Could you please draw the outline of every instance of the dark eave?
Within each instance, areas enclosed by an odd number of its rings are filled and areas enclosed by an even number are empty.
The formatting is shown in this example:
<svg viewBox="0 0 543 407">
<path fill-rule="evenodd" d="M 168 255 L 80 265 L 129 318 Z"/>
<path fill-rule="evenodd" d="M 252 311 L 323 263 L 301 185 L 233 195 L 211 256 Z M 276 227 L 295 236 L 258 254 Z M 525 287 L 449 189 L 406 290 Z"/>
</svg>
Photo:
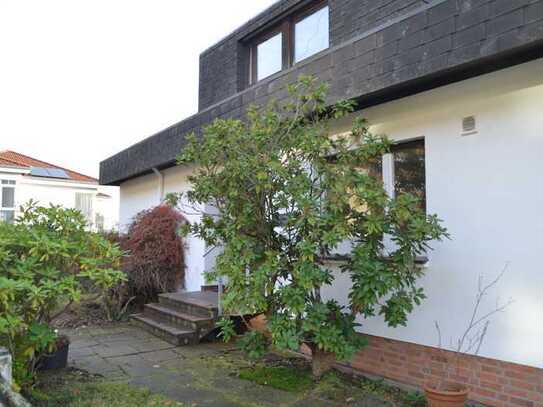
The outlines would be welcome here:
<svg viewBox="0 0 543 407">
<path fill-rule="evenodd" d="M 543 57 L 543 0 L 487 0 L 434 0 L 395 18 L 377 27 L 329 49 L 318 55 L 226 99 L 142 141 L 100 163 L 100 182 L 105 185 L 119 185 L 124 181 L 150 173 L 153 168 L 162 169 L 175 165 L 175 158 L 184 147 L 186 134 L 193 132 L 199 133 L 202 126 L 217 118 L 242 118 L 248 106 L 252 104 L 262 105 L 271 99 L 281 100 L 287 97 L 286 85 L 295 81 L 300 74 L 312 74 L 330 83 L 329 104 L 348 98 L 353 98 L 359 101 L 359 107 L 365 107 L 396 99 L 538 58 Z M 469 3 L 492 3 L 497 12 L 475 15 L 470 7 L 465 6 Z"/>
</svg>

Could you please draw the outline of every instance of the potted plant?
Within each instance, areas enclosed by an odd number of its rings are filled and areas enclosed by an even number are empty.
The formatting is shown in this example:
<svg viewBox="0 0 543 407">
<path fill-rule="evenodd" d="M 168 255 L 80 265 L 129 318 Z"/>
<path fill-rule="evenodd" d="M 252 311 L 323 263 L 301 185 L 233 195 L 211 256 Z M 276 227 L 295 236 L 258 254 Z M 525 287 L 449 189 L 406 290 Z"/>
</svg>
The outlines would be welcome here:
<svg viewBox="0 0 543 407">
<path fill-rule="evenodd" d="M 436 320 L 435 325 L 438 334 L 439 342 L 439 348 L 446 363 L 446 368 L 440 380 L 426 385 L 424 390 L 430 407 L 461 407 L 465 405 L 469 397 L 469 387 L 464 383 L 458 383 L 454 379 L 460 377 L 460 358 L 464 354 L 478 355 L 488 331 L 491 317 L 496 314 L 505 310 L 514 301 L 510 300 L 501 306 L 497 301 L 497 305 L 490 311 L 481 315 L 481 307 L 484 299 L 492 288 L 496 286 L 506 272 L 508 265 L 506 265 L 503 270 L 493 281 L 484 286 L 483 277 L 479 276 L 477 293 L 474 308 L 470 320 L 466 329 L 460 337 L 455 342 L 451 340 L 451 344 L 455 343 L 451 351 L 445 350 L 442 344 L 442 337 L 440 325 Z"/>
<path fill-rule="evenodd" d="M 66 335 L 58 335 L 56 339 L 53 344 L 53 350 L 44 354 L 40 356 L 38 363 L 38 370 L 43 371 L 61 369 L 67 367 L 70 341 Z"/>
</svg>

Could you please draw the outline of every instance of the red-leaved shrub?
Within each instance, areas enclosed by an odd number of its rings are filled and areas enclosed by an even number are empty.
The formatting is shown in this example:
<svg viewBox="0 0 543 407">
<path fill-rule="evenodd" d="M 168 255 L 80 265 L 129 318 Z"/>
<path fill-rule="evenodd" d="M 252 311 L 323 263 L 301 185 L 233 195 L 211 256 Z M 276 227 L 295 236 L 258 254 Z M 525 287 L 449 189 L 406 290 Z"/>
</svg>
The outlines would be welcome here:
<svg viewBox="0 0 543 407">
<path fill-rule="evenodd" d="M 175 291 L 182 286 L 184 279 L 184 245 L 183 240 L 179 233 L 179 227 L 187 221 L 179 212 L 167 205 L 161 205 L 152 209 L 143 211 L 136 215 L 128 230 L 127 234 L 121 237 L 121 246 L 127 253 L 123 263 L 123 269 L 128 275 L 128 289 L 130 297 L 134 297 L 139 305 L 156 300 L 159 293 Z"/>
</svg>

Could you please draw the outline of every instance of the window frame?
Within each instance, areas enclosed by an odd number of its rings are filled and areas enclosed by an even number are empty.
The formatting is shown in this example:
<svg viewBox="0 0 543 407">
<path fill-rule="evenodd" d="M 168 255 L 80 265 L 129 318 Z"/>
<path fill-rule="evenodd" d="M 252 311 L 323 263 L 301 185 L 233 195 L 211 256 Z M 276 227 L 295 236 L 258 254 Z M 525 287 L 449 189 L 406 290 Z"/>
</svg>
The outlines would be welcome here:
<svg viewBox="0 0 543 407">
<path fill-rule="evenodd" d="M 12 212 L 13 216 L 13 220 L 15 217 L 17 205 L 16 202 L 16 186 L 17 184 L 15 180 L 9 179 L 0 179 L 0 213 Z M 3 199 L 4 189 L 13 189 L 13 207 L 3 207 Z"/>
<path fill-rule="evenodd" d="M 273 30 L 267 32 L 263 35 L 258 37 L 258 38 L 251 47 L 251 83 L 255 83 L 265 79 L 287 68 L 288 66 L 288 57 L 285 52 L 285 41 L 287 41 L 283 27 L 284 23 L 283 25 Z M 258 77 L 258 47 L 267 41 L 273 38 L 281 33 L 282 45 L 282 61 L 280 70 L 270 75 L 259 80 Z"/>
<path fill-rule="evenodd" d="M 404 149 L 409 148 L 409 146 L 421 143 L 424 149 L 424 163 L 425 161 L 424 169 L 425 187 L 423 207 L 425 212 L 427 209 L 427 181 L 426 152 L 427 152 L 426 145 L 426 140 L 424 136 L 398 141 L 393 142 L 389 153 L 385 154 L 382 159 L 382 170 L 383 182 L 385 190 L 390 197 L 394 199 L 397 195 L 396 186 L 396 168 L 394 155 Z"/>
<path fill-rule="evenodd" d="M 328 47 L 296 62 L 295 59 L 295 52 L 296 38 L 295 31 L 296 25 L 308 17 L 327 7 L 329 7 L 328 0 L 323 0 L 311 5 L 294 16 L 292 19 L 290 30 L 291 30 L 291 42 L 289 50 L 292 63 L 291 65 L 293 66 L 307 59 L 324 51 L 330 47 L 330 15 L 328 21 L 328 32 L 329 36 L 328 40 Z"/>
<path fill-rule="evenodd" d="M 319 0 L 308 5 L 284 19 L 281 23 L 259 35 L 255 38 L 251 40 L 249 47 L 249 84 L 253 85 L 295 65 L 324 51 L 330 47 L 330 42 L 327 48 L 297 62 L 295 62 L 295 28 L 298 23 L 315 13 L 329 6 L 329 0 Z M 282 69 L 276 73 L 258 80 L 258 47 L 264 42 L 280 33 L 282 33 Z M 330 24 L 328 28 L 330 36 Z"/>
<path fill-rule="evenodd" d="M 383 155 L 380 160 L 380 173 L 374 174 L 379 179 L 383 182 L 383 187 L 390 198 L 395 199 L 397 194 L 396 187 L 396 168 L 394 155 L 414 144 L 422 143 L 424 150 L 424 170 L 425 188 L 423 208 L 426 212 L 427 208 L 427 166 L 426 155 L 427 157 L 426 138 L 423 136 L 419 137 L 402 140 L 394 141 L 393 140 L 389 152 Z M 327 158 L 332 164 L 336 159 L 336 154 L 330 154 Z M 371 175 L 372 168 L 368 168 L 369 174 Z"/>
</svg>

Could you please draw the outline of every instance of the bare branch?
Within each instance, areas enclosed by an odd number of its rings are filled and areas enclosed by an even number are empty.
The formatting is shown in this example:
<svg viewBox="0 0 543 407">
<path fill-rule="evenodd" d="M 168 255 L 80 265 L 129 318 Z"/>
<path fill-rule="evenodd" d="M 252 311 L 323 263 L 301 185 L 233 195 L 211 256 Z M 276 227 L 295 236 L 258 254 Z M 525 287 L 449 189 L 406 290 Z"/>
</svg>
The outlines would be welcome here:
<svg viewBox="0 0 543 407">
<path fill-rule="evenodd" d="M 485 286 L 483 275 L 479 276 L 477 283 L 478 290 L 476 295 L 474 307 L 467 327 L 460 338 L 456 342 L 456 347 L 454 344 L 453 338 L 451 338 L 450 348 L 455 350 L 453 362 L 449 362 L 447 366 L 447 371 L 456 368 L 457 375 L 460 369 L 459 362 L 460 354 L 470 354 L 474 351 L 475 356 L 479 354 L 489 329 L 490 323 L 490 318 L 496 314 L 502 312 L 514 302 L 512 299 L 500 306 L 499 296 L 494 308 L 481 316 L 479 315 L 484 299 L 492 288 L 496 286 L 503 277 L 509 266 L 509 262 L 506 265 L 496 278 Z M 439 323 L 435 320 L 435 326 L 438 334 L 439 348 L 443 350 L 442 345 L 442 333 Z M 482 323 L 482 328 L 473 333 Z"/>
<path fill-rule="evenodd" d="M 438 321 L 435 321 L 435 325 L 438 336 L 438 345 L 441 350 L 442 347 L 442 336 L 440 327 Z"/>
<path fill-rule="evenodd" d="M 483 285 L 483 276 L 480 274 L 478 281 L 478 291 L 475 304 L 471 318 L 467 327 L 458 343 L 457 352 L 462 352 L 466 339 L 470 333 L 475 327 L 495 314 L 504 310 L 513 302 L 510 301 L 502 307 L 499 307 L 479 318 L 477 318 L 482 301 L 487 294 L 503 277 L 509 267 L 509 262 L 507 262 L 502 270 L 497 277 L 486 286 Z"/>
</svg>

